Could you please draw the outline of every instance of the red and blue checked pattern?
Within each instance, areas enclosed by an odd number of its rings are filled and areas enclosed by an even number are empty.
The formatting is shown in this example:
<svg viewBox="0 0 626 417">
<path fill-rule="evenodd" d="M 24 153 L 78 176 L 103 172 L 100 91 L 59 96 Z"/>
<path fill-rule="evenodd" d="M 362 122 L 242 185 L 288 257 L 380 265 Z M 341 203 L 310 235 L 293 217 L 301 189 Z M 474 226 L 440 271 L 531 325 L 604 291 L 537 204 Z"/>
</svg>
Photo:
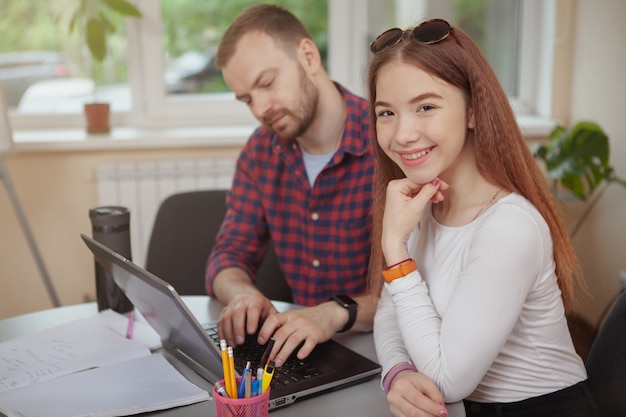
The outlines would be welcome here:
<svg viewBox="0 0 626 417">
<path fill-rule="evenodd" d="M 313 189 L 309 185 L 300 148 L 283 141 L 263 127 L 258 128 L 244 147 L 239 157 L 232 187 L 227 196 L 228 209 L 207 267 L 207 290 L 212 296 L 212 281 L 220 270 L 230 267 L 239 267 L 254 277 L 271 236 L 281 268 L 292 291 L 294 304 L 316 305 L 339 293 L 357 295 L 366 292 L 371 238 L 371 209 L 374 168 L 374 153 L 371 146 L 367 102 L 338 86 L 347 104 L 347 119 L 343 139 L 339 149 L 317 178 Z"/>
</svg>

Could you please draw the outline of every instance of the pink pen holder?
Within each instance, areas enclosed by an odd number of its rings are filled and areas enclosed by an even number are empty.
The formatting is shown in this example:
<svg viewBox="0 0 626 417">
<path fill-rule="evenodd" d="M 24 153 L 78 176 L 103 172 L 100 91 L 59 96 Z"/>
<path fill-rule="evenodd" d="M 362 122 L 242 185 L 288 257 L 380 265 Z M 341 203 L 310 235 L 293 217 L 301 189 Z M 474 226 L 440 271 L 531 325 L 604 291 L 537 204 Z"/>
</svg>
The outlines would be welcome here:
<svg viewBox="0 0 626 417">
<path fill-rule="evenodd" d="M 213 396 L 215 401 L 216 411 L 216 417 L 268 417 L 268 410 L 270 391 L 269 387 L 264 393 L 246 398 L 236 398 L 238 399 L 229 398 L 218 393 L 215 385 L 213 388 Z M 242 377 L 237 377 L 237 385 L 238 387 Z M 223 379 L 220 384 L 224 385 Z"/>
</svg>

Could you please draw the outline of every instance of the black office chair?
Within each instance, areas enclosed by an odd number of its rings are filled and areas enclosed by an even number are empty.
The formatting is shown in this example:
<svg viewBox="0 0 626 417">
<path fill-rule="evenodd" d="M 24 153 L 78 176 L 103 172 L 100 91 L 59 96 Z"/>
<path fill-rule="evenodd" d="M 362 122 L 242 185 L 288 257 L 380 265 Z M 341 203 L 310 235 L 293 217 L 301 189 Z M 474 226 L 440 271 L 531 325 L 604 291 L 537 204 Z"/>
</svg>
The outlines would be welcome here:
<svg viewBox="0 0 626 417">
<path fill-rule="evenodd" d="M 589 386 L 600 412 L 599 416 L 626 416 L 626 290 L 619 297 L 601 327 L 591 347 L 585 363 L 588 375 Z"/>
<path fill-rule="evenodd" d="M 207 260 L 214 245 L 215 239 L 226 212 L 226 190 L 202 190 L 175 194 L 165 199 L 161 204 L 156 216 L 149 243 L 146 261 L 146 269 L 174 286 L 181 295 L 205 295 L 205 273 Z M 292 296 L 278 263 L 271 241 L 257 276 L 256 284 L 263 294 L 270 299 L 291 302 Z"/>
</svg>

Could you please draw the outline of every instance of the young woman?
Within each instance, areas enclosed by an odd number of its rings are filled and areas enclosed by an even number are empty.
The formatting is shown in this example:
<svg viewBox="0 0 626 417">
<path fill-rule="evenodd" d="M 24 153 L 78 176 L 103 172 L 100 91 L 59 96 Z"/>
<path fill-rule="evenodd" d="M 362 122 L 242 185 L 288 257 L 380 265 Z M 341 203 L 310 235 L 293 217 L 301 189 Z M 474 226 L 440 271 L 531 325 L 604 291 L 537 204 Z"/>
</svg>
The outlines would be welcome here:
<svg viewBox="0 0 626 417">
<path fill-rule="evenodd" d="M 374 232 L 371 271 L 374 289 L 382 289 L 374 326 L 377 354 L 383 366 L 383 384 L 393 415 L 448 415 L 437 399 L 442 397 L 447 402 L 464 401 L 467 416 L 593 416 L 596 408 L 587 391 L 585 365 L 576 353 L 567 326 L 565 314 L 573 305 L 577 288 L 581 283 L 581 269 L 562 219 L 543 176 L 524 141 L 508 99 L 484 56 L 466 34 L 441 19 L 432 19 L 406 31 L 397 28 L 386 31 L 373 42 L 369 74 L 370 111 L 378 160 L 374 206 Z M 428 385 L 431 379 L 440 395 Z"/>
</svg>

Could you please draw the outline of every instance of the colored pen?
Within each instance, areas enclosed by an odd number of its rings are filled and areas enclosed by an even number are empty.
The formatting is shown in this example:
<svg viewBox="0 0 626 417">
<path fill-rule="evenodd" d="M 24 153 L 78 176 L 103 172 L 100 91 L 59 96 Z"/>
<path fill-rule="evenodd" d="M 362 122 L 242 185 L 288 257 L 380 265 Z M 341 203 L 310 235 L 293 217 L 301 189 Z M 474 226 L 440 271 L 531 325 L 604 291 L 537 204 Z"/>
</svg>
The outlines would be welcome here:
<svg viewBox="0 0 626 417">
<path fill-rule="evenodd" d="M 216 391 L 222 396 L 228 398 L 230 398 L 223 385 L 222 385 L 219 381 L 215 383 Z"/>
<path fill-rule="evenodd" d="M 259 386 L 260 380 L 258 380 L 255 378 L 251 383 L 251 396 L 255 396 L 259 395 Z"/>
<path fill-rule="evenodd" d="M 244 397 L 249 399 L 252 395 L 252 377 L 250 369 L 245 375 L 245 380 Z"/>
<path fill-rule="evenodd" d="M 231 390 L 231 382 L 230 384 L 231 379 L 229 362 L 227 350 L 227 345 L 226 341 L 222 339 L 220 342 L 220 346 L 222 361 L 224 377 L 224 386 L 229 398 L 233 398 L 233 394 Z"/>
<path fill-rule="evenodd" d="M 134 325 L 135 318 L 135 314 L 134 310 L 132 310 L 129 315 L 126 333 L 126 337 L 127 339 L 131 339 L 132 337 Z"/>
<path fill-rule="evenodd" d="M 256 380 L 257 382 L 257 388 L 256 395 L 261 395 L 262 393 L 262 383 L 264 371 L 264 369 L 263 367 L 259 367 L 257 370 Z"/>
<path fill-rule="evenodd" d="M 227 347 L 228 359 L 228 364 L 230 375 L 230 389 L 232 392 L 231 398 L 238 398 L 237 388 L 236 383 L 236 373 L 234 365 L 234 355 L 233 348 L 230 346 Z"/>
<path fill-rule="evenodd" d="M 271 351 L 275 343 L 275 338 L 271 337 L 267 344 L 261 359 L 260 366 L 263 367 L 267 364 L 271 353 Z"/>
<path fill-rule="evenodd" d="M 242 373 L 239 387 L 238 392 L 238 398 L 245 398 L 245 392 L 246 378 L 249 373 L 250 375 L 251 369 L 251 363 L 252 362 L 248 361 Z"/>
<path fill-rule="evenodd" d="M 265 366 L 264 371 L 262 382 L 262 393 L 265 393 L 270 385 L 272 379 L 274 374 L 275 369 L 275 365 L 273 361 L 270 362 L 270 363 Z"/>
</svg>

